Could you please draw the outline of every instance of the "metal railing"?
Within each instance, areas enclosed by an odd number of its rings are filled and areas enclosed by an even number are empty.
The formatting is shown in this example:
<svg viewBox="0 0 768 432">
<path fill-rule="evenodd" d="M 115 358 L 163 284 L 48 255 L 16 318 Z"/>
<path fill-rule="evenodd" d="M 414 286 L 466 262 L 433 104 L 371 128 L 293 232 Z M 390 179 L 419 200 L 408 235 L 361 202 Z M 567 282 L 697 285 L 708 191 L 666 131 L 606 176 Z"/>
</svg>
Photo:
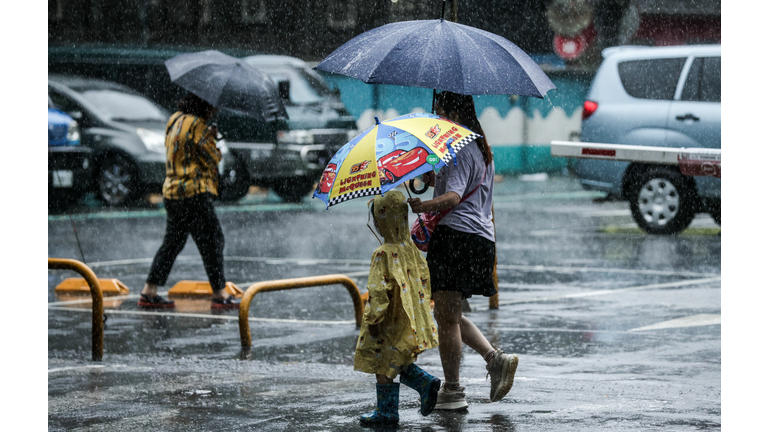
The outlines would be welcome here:
<svg viewBox="0 0 768 432">
<path fill-rule="evenodd" d="M 277 280 L 261 282 L 251 285 L 245 292 L 240 304 L 239 313 L 239 324 L 241 341 L 242 347 L 250 347 L 252 344 L 249 322 L 249 312 L 251 301 L 256 294 L 263 292 L 277 291 L 310 287 L 341 284 L 346 287 L 352 299 L 355 310 L 355 318 L 357 327 L 361 327 L 363 315 L 363 301 L 356 284 L 347 276 L 340 274 L 335 275 L 315 276 L 311 277 Z"/>
<path fill-rule="evenodd" d="M 103 295 L 97 278 L 95 274 L 88 266 L 81 262 L 76 260 L 70 259 L 48 258 L 48 270 L 71 270 L 80 274 L 87 282 L 90 288 L 92 300 L 92 361 L 101 361 L 103 357 L 104 323 L 103 318 L 104 314 Z"/>
</svg>

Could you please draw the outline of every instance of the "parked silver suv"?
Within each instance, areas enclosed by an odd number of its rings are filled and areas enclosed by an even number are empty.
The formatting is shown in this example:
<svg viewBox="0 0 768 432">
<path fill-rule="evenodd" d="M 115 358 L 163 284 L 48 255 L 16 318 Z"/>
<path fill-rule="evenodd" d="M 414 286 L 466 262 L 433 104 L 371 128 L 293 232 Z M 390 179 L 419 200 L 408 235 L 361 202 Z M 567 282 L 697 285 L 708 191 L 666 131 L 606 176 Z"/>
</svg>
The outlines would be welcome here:
<svg viewBox="0 0 768 432">
<path fill-rule="evenodd" d="M 583 109 L 581 140 L 587 142 L 666 147 L 721 148 L 721 45 L 666 47 L 616 47 L 603 50 L 604 60 L 593 81 Z M 575 170 L 585 189 L 605 191 L 616 197 L 629 200 L 633 217 L 640 227 L 649 233 L 670 234 L 680 232 L 688 226 L 697 212 L 709 212 L 720 223 L 720 179 L 712 177 L 686 177 L 674 166 L 587 159 L 579 159 L 575 164 Z"/>
</svg>

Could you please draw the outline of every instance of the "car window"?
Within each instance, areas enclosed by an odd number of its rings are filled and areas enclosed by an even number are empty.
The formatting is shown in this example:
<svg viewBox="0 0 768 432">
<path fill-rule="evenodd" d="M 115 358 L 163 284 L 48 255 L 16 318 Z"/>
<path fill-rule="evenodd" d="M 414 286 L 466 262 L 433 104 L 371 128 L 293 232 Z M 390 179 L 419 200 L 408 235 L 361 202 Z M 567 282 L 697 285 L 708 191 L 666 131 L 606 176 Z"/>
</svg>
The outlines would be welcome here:
<svg viewBox="0 0 768 432">
<path fill-rule="evenodd" d="M 681 100 L 686 101 L 699 101 L 699 85 L 701 77 L 701 71 L 703 63 L 703 58 L 695 58 L 692 64 L 685 82 L 681 96 Z"/>
<path fill-rule="evenodd" d="M 701 57 L 694 60 L 687 76 L 681 97 L 681 100 L 688 101 L 721 102 L 721 82 L 720 57 Z"/>
<path fill-rule="evenodd" d="M 706 57 L 704 61 L 702 72 L 700 87 L 700 100 L 707 102 L 721 102 L 721 57 Z"/>
<path fill-rule="evenodd" d="M 290 83 L 290 99 L 291 103 L 298 105 L 318 103 L 323 101 L 326 95 L 330 92 L 325 85 L 313 78 L 307 74 L 294 69 L 284 69 L 266 69 L 268 75 L 275 83 L 288 80 Z"/>
<path fill-rule="evenodd" d="M 301 105 L 321 102 L 323 98 L 310 86 L 308 82 L 293 71 L 282 71 L 279 73 L 269 73 L 270 78 L 275 82 L 283 81 L 287 80 L 290 81 L 290 101 L 294 104 Z"/>
<path fill-rule="evenodd" d="M 81 111 L 81 108 L 73 101 L 62 94 L 49 90 L 48 94 L 50 99 L 53 103 L 57 109 L 67 113 L 71 113 L 74 111 Z"/>
<path fill-rule="evenodd" d="M 96 107 L 102 115 L 107 116 L 110 120 L 123 121 L 137 121 L 150 120 L 167 121 L 169 114 L 164 110 L 147 99 L 141 96 L 122 92 L 114 90 L 87 90 L 80 93 L 83 97 Z"/>
<path fill-rule="evenodd" d="M 687 58 L 669 58 L 667 59 L 650 59 L 625 61 L 618 64 L 619 75 L 624 88 L 629 95 L 637 98 L 661 100 L 672 100 L 680 74 Z"/>
</svg>

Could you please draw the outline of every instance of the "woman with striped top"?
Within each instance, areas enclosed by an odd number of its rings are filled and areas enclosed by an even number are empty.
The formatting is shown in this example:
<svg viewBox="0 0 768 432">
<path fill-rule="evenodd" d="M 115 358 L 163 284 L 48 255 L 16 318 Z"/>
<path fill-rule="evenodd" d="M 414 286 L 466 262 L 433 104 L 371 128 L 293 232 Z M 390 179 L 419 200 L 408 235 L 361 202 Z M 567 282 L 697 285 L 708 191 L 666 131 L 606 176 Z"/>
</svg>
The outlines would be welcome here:
<svg viewBox="0 0 768 432">
<path fill-rule="evenodd" d="M 139 306 L 151 308 L 163 308 L 174 307 L 174 302 L 164 299 L 157 294 L 158 287 L 165 284 L 177 255 L 182 251 L 190 234 L 198 248 L 213 292 L 212 309 L 233 309 L 240 306 L 224 289 L 227 283 L 224 276 L 223 260 L 224 236 L 213 206 L 213 202 L 218 193 L 218 164 L 222 157 L 220 150 L 216 146 L 217 130 L 215 126 L 208 126 L 208 122 L 218 109 L 191 93 L 178 103 L 179 110 L 170 117 L 166 130 L 166 177 L 163 187 L 163 200 L 167 215 L 167 225 L 162 244 L 155 256 L 139 301 Z"/>
</svg>

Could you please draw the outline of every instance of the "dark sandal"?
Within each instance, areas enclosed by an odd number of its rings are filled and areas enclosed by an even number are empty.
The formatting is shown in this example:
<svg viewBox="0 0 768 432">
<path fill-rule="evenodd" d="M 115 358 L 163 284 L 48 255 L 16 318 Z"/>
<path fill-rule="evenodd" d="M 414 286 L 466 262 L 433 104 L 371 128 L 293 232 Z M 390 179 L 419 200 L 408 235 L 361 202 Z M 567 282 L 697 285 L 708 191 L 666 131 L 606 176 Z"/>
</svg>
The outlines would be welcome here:
<svg viewBox="0 0 768 432">
<path fill-rule="evenodd" d="M 212 299 L 211 302 L 211 308 L 214 309 L 226 310 L 239 309 L 240 303 L 233 295 L 224 300 Z"/>
<path fill-rule="evenodd" d="M 138 302 L 138 306 L 148 308 L 171 308 L 175 307 L 175 302 L 170 300 L 166 300 L 158 295 L 153 296 L 155 297 L 149 297 L 148 295 L 140 294 L 140 298 Z"/>
</svg>

